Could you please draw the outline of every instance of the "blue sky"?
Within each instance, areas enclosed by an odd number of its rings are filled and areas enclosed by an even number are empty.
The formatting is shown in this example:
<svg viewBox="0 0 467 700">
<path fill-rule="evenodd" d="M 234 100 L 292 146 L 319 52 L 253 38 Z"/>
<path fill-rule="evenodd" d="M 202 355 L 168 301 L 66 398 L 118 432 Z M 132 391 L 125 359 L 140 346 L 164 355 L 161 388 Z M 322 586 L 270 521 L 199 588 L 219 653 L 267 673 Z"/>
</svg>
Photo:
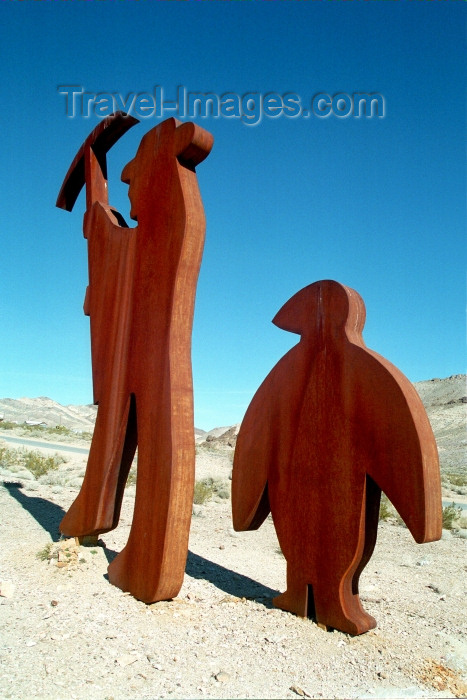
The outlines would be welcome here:
<svg viewBox="0 0 467 700">
<path fill-rule="evenodd" d="M 160 84 L 170 100 L 181 85 L 191 92 L 279 94 L 296 93 L 306 108 L 317 93 L 378 93 L 385 97 L 385 118 L 265 116 L 255 127 L 235 118 L 198 117 L 195 121 L 215 135 L 211 156 L 197 169 L 207 220 L 206 245 L 198 286 L 193 336 L 193 362 L 196 426 L 207 429 L 240 421 L 255 391 L 275 363 L 299 338 L 270 324 L 278 309 L 299 289 L 319 279 L 335 279 L 357 290 L 366 302 L 367 320 L 364 335 L 366 344 L 389 359 L 413 381 L 465 372 L 465 148 L 466 120 L 465 3 L 459 1 L 339 2 L 335 1 L 141 2 L 2 2 L 1 13 L 3 179 L 1 191 L 3 223 L 0 280 L 1 397 L 48 396 L 64 404 L 92 402 L 89 323 L 81 311 L 87 279 L 86 243 L 82 236 L 83 194 L 70 214 L 54 207 L 61 182 L 78 147 L 99 120 L 95 115 L 67 117 L 60 85 L 80 85 L 88 92 L 150 93 Z M 160 120 L 148 117 L 124 136 L 108 154 L 110 200 L 129 221 L 127 187 L 119 181 L 122 167 L 133 157 L 142 135 Z"/>
</svg>

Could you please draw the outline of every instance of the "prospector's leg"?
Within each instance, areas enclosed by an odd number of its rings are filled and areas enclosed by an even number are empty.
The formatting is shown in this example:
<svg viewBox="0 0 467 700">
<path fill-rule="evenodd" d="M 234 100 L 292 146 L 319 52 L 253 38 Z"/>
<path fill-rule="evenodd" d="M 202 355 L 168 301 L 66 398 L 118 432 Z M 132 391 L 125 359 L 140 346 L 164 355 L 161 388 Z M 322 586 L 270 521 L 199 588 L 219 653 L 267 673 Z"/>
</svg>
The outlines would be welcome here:
<svg viewBox="0 0 467 700">
<path fill-rule="evenodd" d="M 109 581 L 147 603 L 174 598 L 182 586 L 187 556 L 189 531 L 191 519 L 194 486 L 195 450 L 192 428 L 188 427 L 185 434 L 181 431 L 176 432 L 159 414 L 160 421 L 157 421 L 157 411 L 137 401 L 138 427 L 138 460 L 136 494 L 133 521 L 127 545 L 108 567 Z"/>
<path fill-rule="evenodd" d="M 71 536 L 97 535 L 115 528 L 118 522 L 124 487 L 135 452 L 137 439 L 135 413 L 132 401 L 128 395 L 125 401 L 112 412 L 108 411 L 105 400 L 99 406 L 95 429 L 84 479 L 80 492 L 60 524 L 60 529 L 63 534 Z"/>
</svg>

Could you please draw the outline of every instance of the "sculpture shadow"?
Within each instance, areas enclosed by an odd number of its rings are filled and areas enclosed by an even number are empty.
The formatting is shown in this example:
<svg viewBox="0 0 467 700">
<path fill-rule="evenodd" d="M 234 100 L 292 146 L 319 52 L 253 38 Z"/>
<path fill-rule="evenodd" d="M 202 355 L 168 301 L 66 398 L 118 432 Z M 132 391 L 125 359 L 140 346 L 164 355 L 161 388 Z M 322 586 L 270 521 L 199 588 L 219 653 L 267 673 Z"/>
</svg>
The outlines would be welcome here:
<svg viewBox="0 0 467 700">
<path fill-rule="evenodd" d="M 272 589 L 246 576 L 237 573 L 190 551 L 188 553 L 185 573 L 192 578 L 201 579 L 208 581 L 218 589 L 230 595 L 240 598 L 245 598 L 256 601 L 268 608 L 273 608 L 272 602 L 272 598 L 279 595 L 280 591 Z M 119 553 L 104 546 L 104 551 L 109 564 Z M 104 576 L 108 581 L 108 574 Z"/>
<path fill-rule="evenodd" d="M 54 542 L 58 542 L 63 536 L 59 529 L 59 526 L 66 512 L 62 507 L 46 499 L 34 496 L 28 496 L 21 490 L 23 486 L 22 482 L 4 482 L 4 487 L 9 491 L 10 495 L 16 499 L 24 509 L 28 511 L 33 518 L 40 524 L 43 529 L 49 533 L 51 538 Z M 109 563 L 117 556 L 118 552 L 106 547 L 102 540 L 99 540 L 99 544 L 104 550 L 106 556 Z"/>
<path fill-rule="evenodd" d="M 272 598 L 278 595 L 280 591 L 272 589 L 252 579 L 189 551 L 186 566 L 186 574 L 194 578 L 207 580 L 218 589 L 232 596 L 248 598 L 262 604 L 268 608 L 272 608 Z M 54 542 L 59 541 L 62 535 L 59 530 L 59 525 L 66 512 L 62 507 L 46 499 L 35 496 L 29 496 L 21 490 L 22 486 L 21 482 L 3 483 L 10 495 L 18 501 L 23 508 L 29 512 L 32 516 L 50 536 Z M 106 557 L 109 563 L 117 556 L 118 552 L 107 547 L 101 542 Z"/>
<path fill-rule="evenodd" d="M 235 572 L 194 553 L 189 550 L 186 567 L 186 573 L 190 576 L 194 578 L 207 580 L 219 589 L 229 594 L 240 598 L 244 597 L 262 604 L 266 607 L 272 608 L 272 598 L 279 595 L 280 591 L 272 589 L 246 576 Z"/>
<path fill-rule="evenodd" d="M 11 482 L 3 484 L 13 498 L 15 498 L 22 507 L 29 512 L 34 519 L 40 524 L 43 529 L 49 533 L 53 541 L 58 541 L 61 536 L 59 529 L 59 525 L 66 512 L 62 507 L 48 500 L 35 496 L 27 496 L 21 489 L 23 486 L 21 482 Z"/>
</svg>

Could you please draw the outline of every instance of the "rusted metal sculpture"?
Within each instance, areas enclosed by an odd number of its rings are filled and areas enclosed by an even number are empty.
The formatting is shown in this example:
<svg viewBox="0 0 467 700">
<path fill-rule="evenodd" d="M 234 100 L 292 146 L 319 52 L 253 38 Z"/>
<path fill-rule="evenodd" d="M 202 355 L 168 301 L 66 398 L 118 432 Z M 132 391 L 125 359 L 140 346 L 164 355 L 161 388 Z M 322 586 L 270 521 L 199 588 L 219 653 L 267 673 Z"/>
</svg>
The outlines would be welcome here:
<svg viewBox="0 0 467 700">
<path fill-rule="evenodd" d="M 421 400 L 409 380 L 387 360 L 365 346 L 362 335 L 365 318 L 364 300 L 353 290 L 333 281 L 320 281 L 301 290 L 285 304 L 272 321 L 280 328 L 301 335 L 301 340 L 274 367 L 253 398 L 241 426 L 236 445 L 232 481 L 233 524 L 236 530 L 257 530 L 270 511 L 287 564 L 287 591 L 273 600 L 277 607 L 354 635 L 363 633 L 377 625 L 375 620 L 363 610 L 358 593 L 359 576 L 371 557 L 376 540 L 381 489 L 387 494 L 418 543 L 437 540 L 441 537 L 442 515 L 439 465 L 435 440 Z"/>
<path fill-rule="evenodd" d="M 128 228 L 122 216 L 108 205 L 105 158 L 106 151 L 135 120 L 119 112 L 100 123 L 81 148 L 64 181 L 56 205 L 71 210 L 82 185 L 86 182 L 87 208 L 84 220 L 84 235 L 88 240 L 89 279 L 84 312 L 90 316 L 94 400 L 99 406 L 86 472 L 80 493 L 59 526 L 63 534 L 83 537 L 103 533 L 117 527 L 125 483 L 138 445 L 137 485 L 133 521 L 127 545 L 108 567 L 109 581 L 147 603 L 176 596 L 182 584 L 187 553 L 194 484 L 195 452 L 191 363 L 191 334 L 196 285 L 204 243 L 205 220 L 194 167 L 209 155 L 213 141 L 212 135 L 196 125 L 168 119 L 149 131 L 142 139 L 135 158 L 123 168 L 122 180 L 129 185 L 130 217 L 137 221 L 136 228 Z"/>
</svg>

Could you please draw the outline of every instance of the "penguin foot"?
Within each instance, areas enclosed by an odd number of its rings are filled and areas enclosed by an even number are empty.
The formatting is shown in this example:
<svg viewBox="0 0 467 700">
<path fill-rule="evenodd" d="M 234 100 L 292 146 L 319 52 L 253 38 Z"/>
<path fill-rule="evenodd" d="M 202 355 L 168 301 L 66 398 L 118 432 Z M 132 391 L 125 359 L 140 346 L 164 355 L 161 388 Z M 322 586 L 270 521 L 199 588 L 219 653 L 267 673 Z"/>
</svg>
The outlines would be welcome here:
<svg viewBox="0 0 467 700">
<path fill-rule="evenodd" d="M 376 627 L 376 620 L 362 609 L 360 605 L 360 610 L 355 610 L 350 613 L 349 611 L 345 612 L 342 608 L 327 610 L 324 615 L 322 611 L 317 610 L 316 621 L 319 626 L 336 629 L 353 636 L 361 635 Z"/>
<path fill-rule="evenodd" d="M 308 617 L 308 593 L 307 586 L 305 583 L 301 588 L 288 589 L 283 593 L 272 600 L 275 607 L 294 614 L 304 618 Z"/>
</svg>

